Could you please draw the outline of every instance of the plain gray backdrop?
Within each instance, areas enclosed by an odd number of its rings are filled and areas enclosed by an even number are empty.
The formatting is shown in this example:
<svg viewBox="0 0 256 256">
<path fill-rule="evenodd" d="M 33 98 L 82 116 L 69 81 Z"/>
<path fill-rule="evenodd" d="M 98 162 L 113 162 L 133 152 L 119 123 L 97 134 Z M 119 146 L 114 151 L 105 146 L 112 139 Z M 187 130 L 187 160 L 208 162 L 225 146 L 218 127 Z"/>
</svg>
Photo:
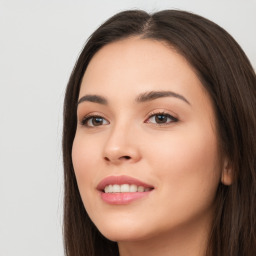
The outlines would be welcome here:
<svg viewBox="0 0 256 256">
<path fill-rule="evenodd" d="M 88 36 L 102 23 L 109 17 L 122 10 L 131 9 L 141 9 L 152 12 L 164 9 L 180 9 L 190 11 L 206 17 L 214 21 L 226 29 L 235 38 L 245 51 L 256 69 L 256 0 L 250 0 L 171 0 L 167 1 L 155 0 L 115 0 L 45 1 L 0 0 L 0 256 L 54 256 L 63 255 L 62 233 L 63 181 L 61 151 L 62 113 L 62 104 L 66 85 L 73 66 Z"/>
</svg>

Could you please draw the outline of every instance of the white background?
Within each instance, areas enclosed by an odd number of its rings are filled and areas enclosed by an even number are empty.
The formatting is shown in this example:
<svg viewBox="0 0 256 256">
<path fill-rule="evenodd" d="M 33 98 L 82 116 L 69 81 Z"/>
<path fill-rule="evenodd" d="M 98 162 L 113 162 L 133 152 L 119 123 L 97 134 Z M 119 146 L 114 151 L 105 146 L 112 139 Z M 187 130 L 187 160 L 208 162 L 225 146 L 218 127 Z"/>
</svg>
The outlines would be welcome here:
<svg viewBox="0 0 256 256">
<path fill-rule="evenodd" d="M 62 105 L 65 88 L 71 71 L 81 49 L 89 35 L 106 19 L 119 11 L 131 8 L 140 8 L 150 12 L 170 8 L 188 10 L 204 16 L 214 21 L 231 33 L 245 51 L 256 69 L 256 0 L 196 0 L 171 0 L 167 1 L 155 0 L 125 0 L 57 1 L 32 1 L 12 0 L 4 1 L 0 0 L 0 256 L 54 256 L 63 255 L 62 234 L 62 207 L 63 183 L 61 149 L 62 117 Z"/>
</svg>

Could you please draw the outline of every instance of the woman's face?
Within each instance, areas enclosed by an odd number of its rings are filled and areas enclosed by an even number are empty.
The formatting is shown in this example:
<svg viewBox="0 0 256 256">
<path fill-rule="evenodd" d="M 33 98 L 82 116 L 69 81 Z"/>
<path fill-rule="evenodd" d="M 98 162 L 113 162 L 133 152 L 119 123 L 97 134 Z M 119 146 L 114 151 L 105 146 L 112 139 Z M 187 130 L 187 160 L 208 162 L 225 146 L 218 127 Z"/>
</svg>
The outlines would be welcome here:
<svg viewBox="0 0 256 256">
<path fill-rule="evenodd" d="M 85 207 L 91 219 L 104 236 L 114 241 L 135 241 L 173 233 L 188 229 L 192 232 L 210 223 L 216 190 L 221 178 L 222 166 L 218 149 L 214 111 L 209 97 L 193 70 L 184 58 L 173 49 L 160 42 L 147 39 L 131 38 L 109 44 L 100 50 L 92 59 L 84 75 L 81 86 L 77 111 L 78 123 L 72 151 L 73 164 L 81 196 Z"/>
</svg>

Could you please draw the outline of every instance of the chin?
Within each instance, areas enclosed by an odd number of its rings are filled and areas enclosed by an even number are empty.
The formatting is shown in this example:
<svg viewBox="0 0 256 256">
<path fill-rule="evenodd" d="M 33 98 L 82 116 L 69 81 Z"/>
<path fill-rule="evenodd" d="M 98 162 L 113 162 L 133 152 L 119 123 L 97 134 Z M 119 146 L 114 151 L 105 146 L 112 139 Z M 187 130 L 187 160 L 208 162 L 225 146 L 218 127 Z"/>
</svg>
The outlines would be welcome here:
<svg viewBox="0 0 256 256">
<path fill-rule="evenodd" d="M 148 237 L 148 233 L 145 229 L 145 226 L 144 228 L 140 227 L 132 226 L 131 225 L 127 227 L 128 226 L 120 225 L 117 224 L 113 226 L 106 226 L 102 227 L 102 226 L 98 228 L 101 234 L 108 239 L 112 241 L 118 242 L 123 241 L 137 241 L 145 239 Z"/>
</svg>

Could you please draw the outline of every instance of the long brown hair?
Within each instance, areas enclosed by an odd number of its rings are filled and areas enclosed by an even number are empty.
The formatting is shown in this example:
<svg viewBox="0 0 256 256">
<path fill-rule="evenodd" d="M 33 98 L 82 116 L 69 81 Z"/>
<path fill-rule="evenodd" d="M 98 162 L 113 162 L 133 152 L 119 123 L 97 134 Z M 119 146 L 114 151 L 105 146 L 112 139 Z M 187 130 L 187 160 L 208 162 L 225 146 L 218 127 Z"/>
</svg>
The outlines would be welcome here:
<svg viewBox="0 0 256 256">
<path fill-rule="evenodd" d="M 127 11 L 117 14 L 108 20 L 95 31 L 89 39 L 79 57 L 71 75 L 66 91 L 64 106 L 63 151 L 65 189 L 64 200 L 64 235 L 65 251 L 67 256 L 98 256 L 102 255 L 109 256 L 119 255 L 117 244 L 103 237 L 89 218 L 81 200 L 73 168 L 71 156 L 72 145 L 76 130 L 77 121 L 76 117 L 77 103 L 81 80 L 90 61 L 96 52 L 100 50 L 103 46 L 115 41 L 132 36 L 137 36 L 166 42 L 177 50 L 180 54 L 184 56 L 193 68 L 212 99 L 215 109 L 220 147 L 223 153 L 229 157 L 233 173 L 233 182 L 231 186 L 219 185 L 216 196 L 216 209 L 206 255 L 231 256 L 256 256 L 256 80 L 255 73 L 248 59 L 240 47 L 226 31 L 211 21 L 197 15 L 182 11 L 166 10 L 151 15 L 143 11 Z"/>
</svg>

